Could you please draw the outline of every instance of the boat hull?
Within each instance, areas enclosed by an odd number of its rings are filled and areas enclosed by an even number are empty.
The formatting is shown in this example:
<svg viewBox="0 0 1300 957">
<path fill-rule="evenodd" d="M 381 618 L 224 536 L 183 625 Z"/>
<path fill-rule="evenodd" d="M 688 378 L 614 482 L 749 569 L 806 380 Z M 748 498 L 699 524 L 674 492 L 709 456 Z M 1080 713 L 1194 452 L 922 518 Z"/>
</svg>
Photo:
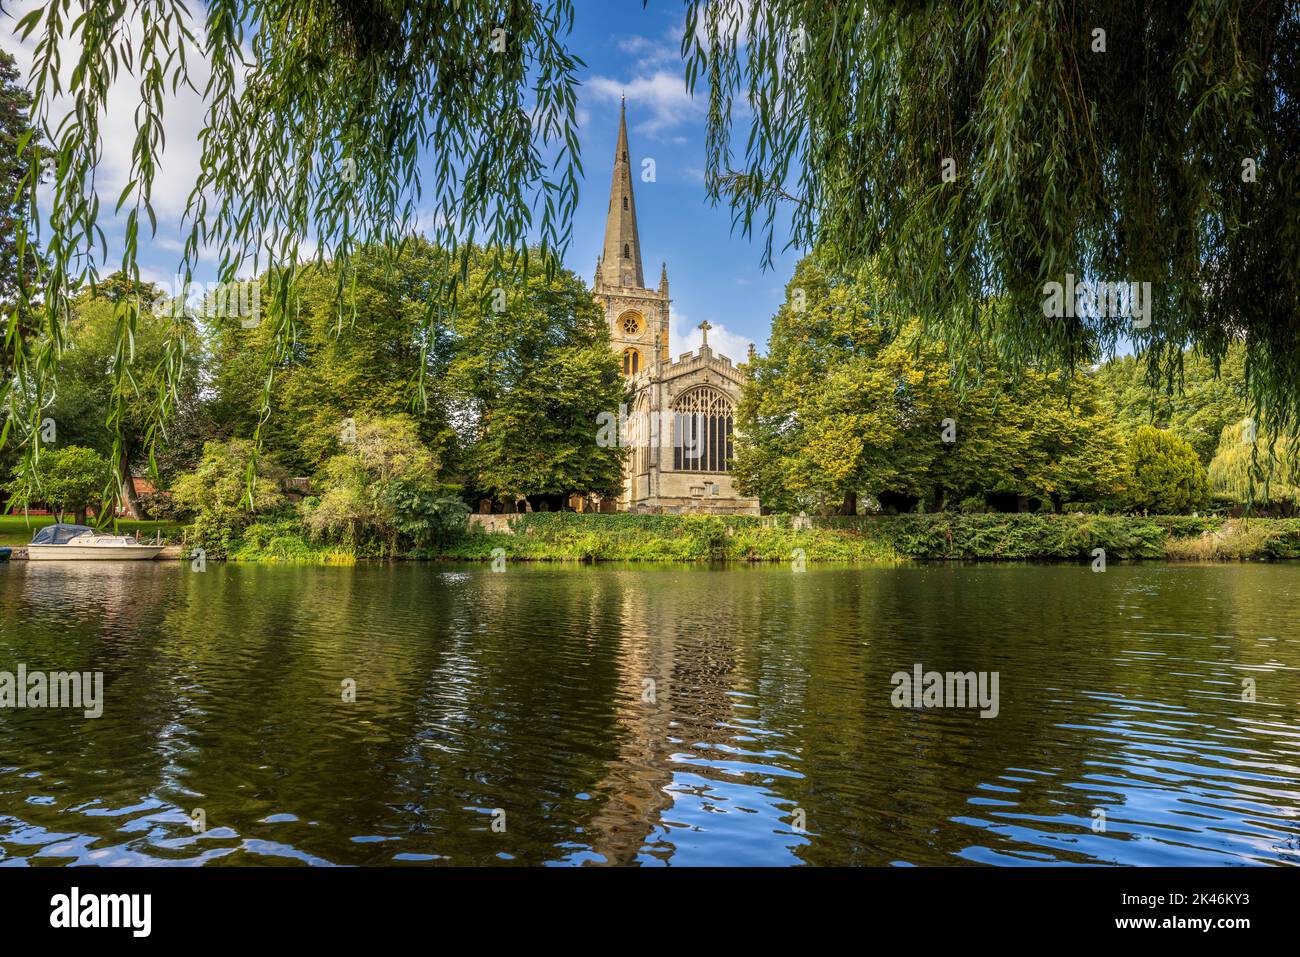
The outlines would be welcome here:
<svg viewBox="0 0 1300 957">
<path fill-rule="evenodd" d="M 66 544 L 67 545 L 27 545 L 28 559 L 32 561 L 133 561 L 152 560 L 163 551 L 164 545 L 110 545 L 102 546 Z"/>
</svg>

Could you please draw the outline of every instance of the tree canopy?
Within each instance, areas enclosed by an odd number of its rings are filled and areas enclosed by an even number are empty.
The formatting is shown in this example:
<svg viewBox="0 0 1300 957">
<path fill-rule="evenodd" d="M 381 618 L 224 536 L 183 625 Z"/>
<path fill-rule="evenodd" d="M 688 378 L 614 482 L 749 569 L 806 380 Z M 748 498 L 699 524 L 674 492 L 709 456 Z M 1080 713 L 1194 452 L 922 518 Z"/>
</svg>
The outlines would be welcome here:
<svg viewBox="0 0 1300 957">
<path fill-rule="evenodd" d="M 1223 428 L 1246 417 L 1250 407 L 1244 367 L 1244 349 L 1238 344 L 1231 347 L 1218 367 L 1203 356 L 1190 351 L 1181 355 L 1176 375 L 1170 379 L 1152 382 L 1146 362 L 1131 355 L 1117 357 L 1099 367 L 1096 375 L 1102 400 L 1125 434 L 1132 434 L 1139 426 L 1149 425 L 1168 430 L 1191 445 L 1204 465 L 1208 465 L 1216 450 Z"/>
<path fill-rule="evenodd" d="M 75 445 L 68 445 L 62 448 L 47 451 L 40 457 L 34 477 L 21 470 L 12 478 L 11 489 L 24 508 L 39 502 L 49 505 L 60 518 L 67 512 L 74 512 L 79 523 L 84 521 L 88 506 L 108 501 L 104 494 L 111 468 L 107 460 L 93 449 Z"/>
<path fill-rule="evenodd" d="M 28 355 L 24 329 L 6 338 L 3 351 L 18 375 L 0 382 L 0 402 L 32 433 L 64 353 L 63 323 L 71 299 L 100 276 L 108 252 L 102 210 L 122 213 L 124 227 L 111 246 L 124 274 L 139 281 L 139 246 L 157 227 L 152 195 L 163 147 L 163 113 L 170 94 L 183 85 L 199 91 L 205 107 L 198 174 L 185 215 L 186 234 L 177 274 L 188 287 L 202 255 L 218 259 L 220 283 L 269 270 L 266 350 L 277 362 L 292 347 L 292 291 L 307 253 L 345 265 L 356 247 L 374 242 L 395 249 L 421 218 L 444 249 L 472 239 L 523 252 L 531 239 L 549 264 L 564 249 L 577 193 L 576 70 L 582 63 L 566 46 L 574 18 L 570 0 L 524 3 L 496 0 L 430 4 L 383 0 L 300 3 L 289 0 L 211 0 L 199 24 L 182 0 L 140 4 L 48 0 L 18 21 L 17 35 L 34 41 L 32 124 L 53 143 L 48 218 L 37 211 L 39 162 L 33 157 L 20 186 L 27 206 L 15 229 L 18 244 L 41 242 L 47 256 L 35 280 L 20 291 L 20 306 L 43 316 L 40 347 Z M 118 196 L 100 196 L 96 171 L 102 158 L 109 88 L 120 76 L 131 75 L 139 90 L 128 183 Z M 127 302 L 118 331 L 110 420 L 120 421 L 137 365 L 129 346 L 143 305 L 137 297 Z M 178 330 L 159 369 L 175 383 L 186 342 Z M 425 304 L 429 320 L 455 294 L 455 271 Z M 170 390 L 158 395 L 155 418 L 171 415 Z M 64 71 L 65 42 L 78 48 L 74 70 Z"/>
<path fill-rule="evenodd" d="M 447 404 L 440 388 L 449 349 L 445 322 L 425 323 L 425 306 L 449 258 L 422 239 L 410 238 L 399 251 L 374 246 L 354 252 L 346 265 L 332 261 L 306 267 L 299 278 L 293 300 L 293 342 L 276 360 L 271 341 L 276 333 L 270 322 L 219 314 L 203 317 L 211 359 L 212 399 L 209 410 L 219 433 L 255 438 L 296 474 L 307 475 L 339 449 L 339 436 L 345 421 L 366 415 L 383 416 L 413 413 L 421 439 L 439 456 L 447 457 L 452 439 L 447 420 Z M 342 283 L 349 291 L 350 307 L 340 315 L 334 293 Z M 416 378 L 424 378 L 425 401 L 419 402 Z M 270 281 L 265 275 L 257 281 L 265 287 Z"/>
<path fill-rule="evenodd" d="M 449 318 L 450 349 L 444 389 L 453 405 L 465 457 L 464 464 L 473 494 L 499 499 L 522 494 L 539 507 L 545 501 L 550 509 L 560 508 L 567 494 L 612 491 L 620 486 L 623 449 L 598 445 L 593 427 L 600 413 L 616 413 L 627 397 L 604 317 L 582 279 L 565 269 L 549 277 L 535 271 L 521 281 L 505 283 L 489 255 L 471 256 L 465 295 Z"/>
<path fill-rule="evenodd" d="M 800 261 L 774 322 L 767 355 L 754 359 L 738 415 L 739 445 L 735 470 L 743 488 L 778 510 L 837 507 L 853 510 L 859 492 L 896 505 L 919 501 L 928 508 L 954 507 L 970 497 L 981 507 L 998 495 L 1039 500 L 1059 509 L 1067 502 L 1098 499 L 1117 494 L 1122 483 L 1121 443 L 1113 424 L 1101 411 L 1094 382 L 1082 374 L 1064 377 L 1030 369 L 1008 376 L 987 356 L 978 375 L 961 383 L 949 363 L 943 343 L 924 339 L 914 323 L 897 330 L 883 320 L 878 307 L 888 282 L 870 269 L 854 280 L 841 279 L 816 256 Z"/>
<path fill-rule="evenodd" d="M 1154 380 L 1169 376 L 1188 345 L 1216 364 L 1240 341 L 1253 402 L 1267 426 L 1292 435 L 1300 428 L 1300 0 L 1154 2 L 809 4 L 804 0 L 687 0 L 682 49 L 687 87 L 707 100 L 706 163 L 711 196 L 728 201 L 742 233 L 761 232 L 769 251 L 779 230 L 847 276 L 871 263 L 894 278 L 879 313 L 897 326 L 915 319 L 960 364 L 979 364 L 990 350 L 1005 368 L 1073 369 L 1132 337 L 1142 346 Z M 18 36 L 33 41 L 31 136 L 50 140 L 50 164 L 29 149 L 14 242 L 43 250 L 36 275 L 8 310 L 0 400 L 10 408 L 5 441 L 30 441 L 64 355 L 63 325 L 73 296 L 100 278 L 110 246 L 126 276 L 137 282 L 139 245 L 155 227 L 154 199 L 168 93 L 186 84 L 203 96 L 199 173 L 188 205 L 178 275 L 188 284 L 202 255 L 216 257 L 220 282 L 266 273 L 266 383 L 273 379 L 294 347 L 294 296 L 308 254 L 346 266 L 357 249 L 374 242 L 395 251 L 419 220 L 440 249 L 463 250 L 473 241 L 524 254 L 533 242 L 550 268 L 567 243 L 579 172 L 576 108 L 578 59 L 568 46 L 575 13 L 570 0 L 464 0 L 455 4 L 381 0 L 210 0 L 200 24 L 181 0 L 134 4 L 47 0 L 18 21 Z M 102 157 L 109 87 L 129 73 L 139 90 L 128 182 L 118 196 L 101 196 L 95 173 Z M 131 297 L 118 317 L 108 420 L 120 433 L 143 361 L 130 350 L 142 303 Z M 1048 283 L 1150 284 L 1142 322 L 1123 296 L 1077 296 L 1058 317 L 1043 306 Z M 153 396 L 156 423 L 173 414 L 188 340 L 176 327 L 156 368 L 168 385 Z M 457 298 L 466 259 L 441 275 L 423 305 L 430 330 Z M 39 216 L 37 184 L 45 167 L 52 171 L 47 217 Z M 111 208 L 123 223 L 109 243 L 102 212 Z M 19 312 L 41 318 L 40 335 L 12 320 Z M 348 297 L 340 268 L 334 298 L 341 317 Z M 79 47 L 73 70 L 63 70 L 68 43 Z M 261 422 L 270 404 L 270 386 L 262 389 Z"/>
<path fill-rule="evenodd" d="M 12 55 L 0 48 L 0 303 L 4 303 L 8 314 L 18 302 L 20 285 L 33 280 L 36 264 L 34 247 L 19 249 L 20 222 L 28 213 L 23 187 L 35 162 L 39 179 L 43 144 L 30 123 L 31 95 L 20 81 L 20 73 Z M 8 370 L 8 363 L 0 360 L 0 369 Z"/>
<path fill-rule="evenodd" d="M 114 463 L 114 482 L 105 497 L 116 491 L 132 517 L 138 517 L 132 469 L 146 461 L 154 422 L 153 412 L 159 393 L 170 387 L 161 366 L 167 361 L 168 340 L 177 329 L 183 330 L 188 341 L 195 338 L 194 320 L 183 311 L 174 310 L 159 288 L 149 283 L 137 285 L 116 272 L 99 285 L 94 296 L 87 290 L 71 302 L 71 314 L 64 331 L 67 348 L 63 356 L 57 385 L 48 399 L 42 418 L 53 422 L 60 440 L 91 447 Z M 146 306 L 137 319 L 131 347 L 137 363 L 130 378 L 130 390 L 120 403 L 114 401 L 114 366 L 119 360 L 117 336 L 123 316 L 124 300 L 138 297 Z M 180 356 L 173 406 L 189 413 L 198 402 L 200 356 L 188 347 Z M 173 419 L 170 438 L 181 439 L 179 423 Z"/>
<path fill-rule="evenodd" d="M 1300 505 L 1300 444 L 1291 436 L 1264 435 L 1260 433 L 1254 420 L 1248 418 L 1224 426 L 1216 452 L 1208 467 L 1208 479 L 1213 492 L 1244 504 L 1288 507 L 1292 509 Z"/>
<path fill-rule="evenodd" d="M 194 519 L 190 527 L 192 540 L 214 557 L 224 557 L 239 538 L 241 531 L 260 514 L 272 513 L 284 506 L 286 499 L 281 487 L 285 472 L 271 455 L 256 456 L 248 439 L 235 439 L 205 443 L 202 457 L 195 469 L 180 476 L 174 484 L 172 490 L 177 506 Z M 251 483 L 245 479 L 251 470 L 254 477 Z"/>
<path fill-rule="evenodd" d="M 1131 479 L 1127 493 L 1128 500 L 1136 508 L 1158 514 L 1176 514 L 1200 507 L 1208 501 L 1209 493 L 1205 469 L 1190 444 L 1177 436 L 1149 425 L 1143 425 L 1128 439 L 1127 454 Z"/>
<path fill-rule="evenodd" d="M 569 270 L 515 272 L 492 251 L 465 246 L 466 272 L 454 304 L 442 309 L 432 327 L 424 322 L 424 304 L 438 275 L 449 266 L 449 253 L 418 237 L 409 237 L 397 253 L 378 248 L 357 251 L 346 266 L 331 262 L 304 270 L 294 297 L 294 346 L 273 366 L 263 346 L 272 332 L 264 322 L 250 327 L 231 315 L 207 322 L 212 360 L 210 414 L 222 434 L 260 437 L 280 462 L 300 475 L 311 475 L 344 449 L 340 434 L 363 419 L 408 415 L 445 477 L 463 480 L 473 498 L 546 497 L 555 509 L 568 494 L 610 491 L 621 483 L 621 450 L 594 442 L 595 419 L 601 412 L 616 412 L 626 396 L 604 318 L 583 281 Z M 339 316 L 332 297 L 341 273 L 356 308 Z M 269 381 L 270 401 L 264 417 L 260 395 Z"/>
<path fill-rule="evenodd" d="M 872 260 L 888 275 L 908 278 L 890 292 L 899 317 L 919 316 L 961 359 L 977 358 L 979 330 L 992 305 L 1012 319 L 986 336 L 1003 360 L 1068 368 L 1135 338 L 1158 377 L 1189 343 L 1215 363 L 1242 339 L 1252 392 L 1266 420 L 1293 433 L 1300 422 L 1300 56 L 1300 4 L 1293 0 L 1227 5 L 1214 0 L 1134 4 L 1120 0 L 1079 3 L 861 3 L 814 7 L 800 0 L 688 0 L 683 45 L 689 88 L 708 98 L 707 178 L 712 196 L 729 202 L 739 228 L 764 235 L 767 250 L 785 224 L 794 247 L 828 252 L 849 272 Z M 1085 281 L 1150 283 L 1153 306 L 1145 327 L 1121 308 L 1090 308 L 1058 318 L 1043 307 L 1047 282 L 1066 283 L 1068 274 Z"/>
</svg>

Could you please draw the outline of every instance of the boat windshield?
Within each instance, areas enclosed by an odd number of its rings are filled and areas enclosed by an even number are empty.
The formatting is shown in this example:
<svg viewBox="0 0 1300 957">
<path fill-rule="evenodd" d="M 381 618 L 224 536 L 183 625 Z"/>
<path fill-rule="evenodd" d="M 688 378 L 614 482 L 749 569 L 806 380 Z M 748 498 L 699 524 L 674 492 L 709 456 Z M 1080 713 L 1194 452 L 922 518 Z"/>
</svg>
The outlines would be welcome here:
<svg viewBox="0 0 1300 957">
<path fill-rule="evenodd" d="M 65 524 L 54 524 L 38 530 L 31 544 L 36 545 L 53 545 L 64 544 L 81 535 L 93 532 L 92 528 L 86 526 Z"/>
</svg>

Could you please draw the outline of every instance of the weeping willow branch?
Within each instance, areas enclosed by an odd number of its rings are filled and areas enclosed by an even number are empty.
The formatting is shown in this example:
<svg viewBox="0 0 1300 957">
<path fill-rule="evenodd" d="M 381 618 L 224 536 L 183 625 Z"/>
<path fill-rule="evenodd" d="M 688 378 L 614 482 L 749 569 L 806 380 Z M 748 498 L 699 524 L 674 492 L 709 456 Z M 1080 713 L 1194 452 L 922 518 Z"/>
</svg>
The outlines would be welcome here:
<svg viewBox="0 0 1300 957">
<path fill-rule="evenodd" d="M 9 322 L 3 349 L 14 374 L 0 386 L 9 417 L 1 441 L 21 441 L 32 469 L 41 444 L 33 439 L 56 380 L 72 296 L 98 282 L 111 248 L 121 254 L 119 269 L 138 285 L 142 227 L 153 237 L 158 223 L 152 197 L 164 144 L 164 114 L 169 98 L 184 86 L 200 94 L 206 113 L 199 137 L 200 169 L 185 211 L 177 282 L 188 289 L 203 257 L 216 257 L 218 283 L 265 273 L 268 340 L 258 439 L 269 414 L 274 375 L 294 340 L 295 283 L 307 261 L 337 263 L 339 332 L 348 326 L 348 265 L 355 250 L 377 244 L 398 253 L 403 238 L 424 226 L 435 243 L 453 253 L 474 240 L 522 252 L 536 242 L 547 270 L 563 255 L 577 198 L 576 70 L 583 64 L 565 45 L 574 21 L 571 0 L 211 0 L 199 25 L 181 0 L 50 0 L 19 20 L 16 33 L 33 41 L 33 124 L 53 144 L 48 208 L 44 220 L 38 206 L 36 161 L 24 185 L 29 213 L 19 227 L 19 242 L 45 251 L 36 279 L 22 287 L 17 309 L 40 317 L 34 331 Z M 132 77 L 137 89 L 129 179 L 106 223 L 96 178 L 106 135 L 122 136 L 122 129 L 102 130 L 109 90 L 120 77 Z M 140 390 L 132 343 L 143 303 L 138 295 L 118 304 L 113 398 L 104 420 L 115 436 L 114 458 L 123 461 L 122 426 L 127 400 Z M 150 462 L 171 411 L 189 343 L 186 323 L 178 322 L 153 378 L 160 379 L 148 439 Z M 458 276 L 450 270 L 440 288 L 444 299 L 454 300 Z M 425 321 L 433 328 L 447 303 L 429 302 Z M 422 369 L 414 371 L 417 398 L 423 395 Z"/>
<path fill-rule="evenodd" d="M 800 0 L 688 0 L 682 46 L 688 87 L 707 101 L 706 180 L 712 197 L 730 203 L 738 229 L 763 237 L 763 263 L 769 266 L 777 232 L 796 250 L 816 249 L 847 276 L 870 262 L 898 281 L 897 315 L 919 315 L 930 332 L 957 343 L 995 307 L 998 326 L 991 339 L 1011 364 L 1048 363 L 1064 368 L 1114 352 L 1126 340 L 1145 352 L 1156 379 L 1165 376 L 1188 345 L 1217 363 L 1233 341 L 1245 341 L 1253 398 L 1262 423 L 1282 432 L 1300 430 L 1300 1 L 1150 3 L 979 0 L 961 4 L 936 2 L 815 4 Z M 1044 286 L 1069 274 L 1083 281 L 1151 282 L 1154 298 L 1151 325 L 1136 327 L 1122 310 L 1056 318 L 1044 309 Z"/>
</svg>

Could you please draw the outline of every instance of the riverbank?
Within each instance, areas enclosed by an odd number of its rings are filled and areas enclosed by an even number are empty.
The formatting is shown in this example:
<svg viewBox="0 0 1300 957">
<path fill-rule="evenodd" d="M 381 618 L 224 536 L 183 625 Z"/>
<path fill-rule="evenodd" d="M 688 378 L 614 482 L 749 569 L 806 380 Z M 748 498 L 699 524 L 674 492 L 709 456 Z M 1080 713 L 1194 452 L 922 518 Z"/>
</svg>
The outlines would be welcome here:
<svg viewBox="0 0 1300 957">
<path fill-rule="evenodd" d="M 396 556 L 344 546 L 314 544 L 290 521 L 249 527 L 229 556 L 234 561 L 315 564 L 348 564 L 365 559 L 392 558 L 486 561 L 500 555 L 508 561 L 779 562 L 890 564 L 910 560 L 1092 561 L 1094 549 L 1104 549 L 1108 560 L 1232 561 L 1300 558 L 1300 519 L 1231 519 L 1214 517 L 1006 514 L 951 514 L 810 518 L 803 520 L 789 516 L 737 517 L 616 514 L 532 513 L 509 517 L 509 531 L 484 531 L 474 527 L 436 548 Z"/>
<path fill-rule="evenodd" d="M 1300 558 L 1300 519 L 1109 515 L 996 514 L 962 515 L 939 514 L 814 519 L 815 526 L 876 538 L 906 558 L 937 560 L 1022 560 L 1065 561 L 1090 559 L 1097 548 L 1104 549 L 1108 560 L 1272 560 Z"/>
<path fill-rule="evenodd" d="M 57 522 L 54 516 L 0 515 L 0 546 L 19 548 L 29 544 L 38 529 Z M 110 524 L 109 534 L 134 534 L 143 541 L 154 541 L 156 536 L 165 541 L 176 541 L 181 531 L 181 524 L 174 521 L 148 521 L 116 520 Z M 73 522 L 73 518 L 67 517 L 64 521 Z"/>
<path fill-rule="evenodd" d="M 224 558 L 236 562 L 345 566 L 367 560 L 490 560 L 558 562 L 776 562 L 890 564 L 914 560 L 1034 561 L 1092 561 L 1094 549 L 1105 549 L 1107 560 L 1228 561 L 1300 559 L 1300 519 L 1109 515 L 957 514 L 795 518 L 791 516 L 739 517 L 617 514 L 533 513 L 492 517 L 491 531 L 474 524 L 434 549 L 403 551 L 374 544 L 361 547 L 317 542 L 291 517 L 254 523 L 230 544 Z M 42 518 L 27 527 L 18 516 L 0 518 L 0 545 L 14 545 L 16 560 Z M 173 523 L 121 522 L 119 528 L 152 540 L 157 532 L 165 542 L 183 541 L 183 528 Z M 168 550 L 164 558 L 184 558 L 197 542 Z"/>
</svg>

